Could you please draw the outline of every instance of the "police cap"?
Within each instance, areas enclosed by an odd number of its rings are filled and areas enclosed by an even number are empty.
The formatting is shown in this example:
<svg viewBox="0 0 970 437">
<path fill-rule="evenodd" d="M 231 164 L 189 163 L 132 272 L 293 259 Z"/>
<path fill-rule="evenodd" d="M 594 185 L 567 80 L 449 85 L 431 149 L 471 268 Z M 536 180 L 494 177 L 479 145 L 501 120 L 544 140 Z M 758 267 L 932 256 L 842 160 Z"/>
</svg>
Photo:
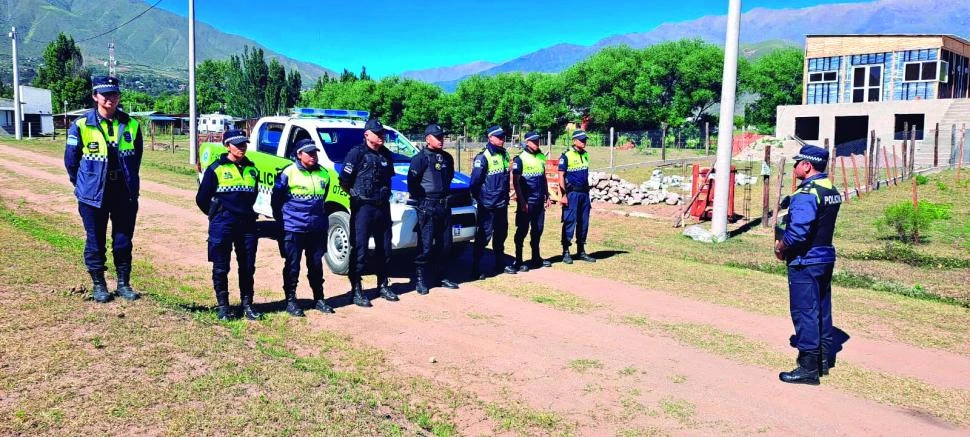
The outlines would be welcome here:
<svg viewBox="0 0 970 437">
<path fill-rule="evenodd" d="M 530 141 L 538 143 L 541 137 L 538 133 L 534 131 L 530 131 L 525 134 L 524 138 L 526 141 Z"/>
<path fill-rule="evenodd" d="M 584 142 L 587 141 L 588 137 L 585 131 L 583 130 L 575 130 L 572 135 L 572 139 L 577 139 Z"/>
<path fill-rule="evenodd" d="M 809 161 L 815 168 L 820 170 L 825 168 L 829 158 L 829 152 L 824 148 L 812 145 L 804 145 L 795 156 L 794 159 L 796 163 L 802 161 Z"/>
<path fill-rule="evenodd" d="M 367 121 L 364 128 L 365 130 L 370 131 L 375 134 L 380 135 L 385 132 L 385 128 L 378 119 L 372 118 Z"/>
<path fill-rule="evenodd" d="M 488 128 L 487 133 L 488 136 L 493 136 L 501 138 L 504 137 L 505 132 L 504 132 L 503 128 L 497 125 L 493 125 Z"/>
<path fill-rule="evenodd" d="M 120 92 L 119 82 L 117 78 L 109 76 L 97 76 L 92 78 L 92 92 L 103 94 Z"/>
<path fill-rule="evenodd" d="M 437 137 L 441 137 L 445 135 L 445 131 L 437 124 L 432 123 L 427 126 L 425 131 L 425 135 L 431 135 Z"/>
<path fill-rule="evenodd" d="M 298 141 L 295 145 L 296 151 L 298 153 L 315 153 L 318 151 L 317 147 L 315 143 L 312 139 L 303 139 Z"/>
<path fill-rule="evenodd" d="M 227 146 L 230 144 L 237 145 L 244 143 L 248 143 L 249 141 L 244 130 L 236 129 L 232 129 L 226 131 L 223 136 L 223 144 Z"/>
</svg>

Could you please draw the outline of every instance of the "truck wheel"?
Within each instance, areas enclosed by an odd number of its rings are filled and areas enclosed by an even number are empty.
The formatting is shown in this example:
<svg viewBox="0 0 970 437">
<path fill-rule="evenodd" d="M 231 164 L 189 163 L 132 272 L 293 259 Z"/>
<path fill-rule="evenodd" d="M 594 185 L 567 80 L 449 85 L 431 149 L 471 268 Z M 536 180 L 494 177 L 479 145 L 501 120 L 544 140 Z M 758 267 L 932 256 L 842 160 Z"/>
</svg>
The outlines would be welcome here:
<svg viewBox="0 0 970 437">
<path fill-rule="evenodd" d="M 331 271 L 335 274 L 341 275 L 345 275 L 349 272 L 351 239 L 350 238 L 350 215 L 346 212 L 338 211 L 329 215 L 329 223 L 327 245 L 327 251 L 325 257 L 326 262 Z"/>
</svg>

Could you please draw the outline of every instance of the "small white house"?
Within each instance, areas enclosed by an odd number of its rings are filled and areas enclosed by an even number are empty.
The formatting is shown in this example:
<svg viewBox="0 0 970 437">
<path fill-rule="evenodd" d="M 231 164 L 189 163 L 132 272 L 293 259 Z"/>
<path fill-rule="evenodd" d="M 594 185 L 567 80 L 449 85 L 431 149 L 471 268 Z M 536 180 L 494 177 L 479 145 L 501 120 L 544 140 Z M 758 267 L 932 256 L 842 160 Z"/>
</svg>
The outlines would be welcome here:
<svg viewBox="0 0 970 437">
<path fill-rule="evenodd" d="M 20 87 L 23 112 L 23 136 L 44 135 L 50 135 L 54 133 L 54 125 L 52 107 L 52 95 L 50 90 L 22 85 Z"/>
<path fill-rule="evenodd" d="M 198 123 L 198 131 L 203 133 L 212 132 L 223 132 L 232 127 L 236 119 L 234 117 L 224 114 L 215 113 L 213 114 L 200 115 Z"/>
</svg>

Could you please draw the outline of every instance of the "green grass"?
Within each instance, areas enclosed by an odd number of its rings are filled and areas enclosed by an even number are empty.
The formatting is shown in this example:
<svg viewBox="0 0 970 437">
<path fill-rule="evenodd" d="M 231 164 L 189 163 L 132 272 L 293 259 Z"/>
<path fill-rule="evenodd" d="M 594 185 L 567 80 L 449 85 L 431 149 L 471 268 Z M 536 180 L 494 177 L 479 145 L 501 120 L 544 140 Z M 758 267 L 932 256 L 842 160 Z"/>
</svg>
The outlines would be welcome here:
<svg viewBox="0 0 970 437">
<path fill-rule="evenodd" d="M 512 283 L 500 277 L 494 277 L 481 281 L 476 282 L 476 286 L 489 290 L 548 306 L 557 309 L 580 314 L 587 313 L 602 307 L 586 299 L 570 293 L 562 292 L 540 284 L 521 282 Z"/>
<path fill-rule="evenodd" d="M 669 397 L 659 400 L 659 406 L 667 416 L 673 418 L 685 426 L 692 426 L 695 422 L 694 418 L 696 414 L 696 407 L 690 402 L 686 400 Z"/>
<path fill-rule="evenodd" d="M 603 365 L 601 361 L 593 359 L 577 359 L 569 362 L 568 365 L 569 368 L 578 373 L 586 373 L 592 370 L 598 370 L 603 368 Z"/>
</svg>

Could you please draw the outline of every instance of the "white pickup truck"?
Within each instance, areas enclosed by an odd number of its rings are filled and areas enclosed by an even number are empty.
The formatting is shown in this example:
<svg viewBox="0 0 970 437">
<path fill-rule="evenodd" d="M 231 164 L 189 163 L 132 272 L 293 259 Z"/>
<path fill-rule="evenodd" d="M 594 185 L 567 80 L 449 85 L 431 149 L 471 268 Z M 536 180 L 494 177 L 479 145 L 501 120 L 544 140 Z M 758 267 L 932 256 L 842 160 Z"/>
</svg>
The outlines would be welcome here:
<svg viewBox="0 0 970 437">
<path fill-rule="evenodd" d="M 351 148 L 363 142 L 364 124 L 369 115 L 366 111 L 333 109 L 295 108 L 293 115 L 262 117 L 255 125 L 250 135 L 250 143 L 247 157 L 254 162 L 259 172 L 260 190 L 254 211 L 268 217 L 273 217 L 270 203 L 272 184 L 279 172 L 295 159 L 294 143 L 307 137 L 315 142 L 319 150 L 319 164 L 330 172 L 331 183 L 326 205 L 329 214 L 328 245 L 325 261 L 335 274 L 346 274 L 350 263 L 349 196 L 336 182 L 346 155 Z M 411 157 L 419 151 L 406 137 L 390 127 L 386 127 L 385 145 L 393 153 L 395 174 L 392 183 L 391 208 L 393 249 L 413 248 L 417 243 L 417 214 L 413 207 L 408 205 L 407 174 Z M 452 212 L 452 233 L 455 243 L 469 242 L 475 235 L 475 209 L 469 188 L 469 176 L 456 172 L 452 184 L 452 194 L 448 202 Z M 199 149 L 199 175 L 225 151 L 225 147 L 217 143 L 202 143 Z M 369 247 L 375 247 L 372 239 Z"/>
</svg>

